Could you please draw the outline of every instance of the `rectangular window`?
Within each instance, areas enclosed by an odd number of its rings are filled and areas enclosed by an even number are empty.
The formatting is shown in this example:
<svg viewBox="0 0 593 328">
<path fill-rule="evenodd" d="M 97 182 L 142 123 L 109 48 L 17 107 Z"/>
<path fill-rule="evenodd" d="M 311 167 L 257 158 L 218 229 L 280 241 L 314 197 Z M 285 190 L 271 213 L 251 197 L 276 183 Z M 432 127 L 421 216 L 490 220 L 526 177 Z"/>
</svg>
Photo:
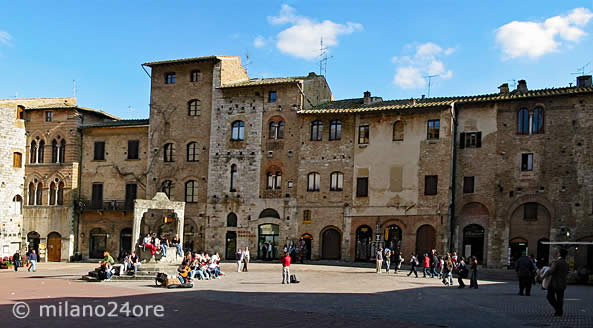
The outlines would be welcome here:
<svg viewBox="0 0 593 328">
<path fill-rule="evenodd" d="M 330 120 L 330 125 L 329 140 L 341 140 L 341 135 L 342 125 L 340 120 L 332 120 L 331 122 Z"/>
<path fill-rule="evenodd" d="M 460 136 L 460 148 L 480 148 L 481 146 L 481 132 L 468 132 L 466 133 L 461 133 Z"/>
<path fill-rule="evenodd" d="M 440 121 L 441 120 L 428 120 L 427 125 L 427 139 L 430 140 L 435 140 L 439 139 Z"/>
<path fill-rule="evenodd" d="M 200 79 L 200 72 L 199 70 L 195 70 L 191 72 L 190 77 L 190 81 L 193 82 L 198 82 Z"/>
<path fill-rule="evenodd" d="M 94 143 L 94 160 L 105 160 L 105 142 L 99 141 Z"/>
<path fill-rule="evenodd" d="M 134 201 L 137 197 L 137 184 L 132 184 L 131 182 L 130 184 L 126 184 L 125 197 L 125 208 L 128 209 L 132 209 L 134 204 Z"/>
<path fill-rule="evenodd" d="M 53 120 L 53 112 L 51 111 L 46 111 L 45 114 L 45 122 L 52 122 Z"/>
<path fill-rule="evenodd" d="M 531 221 L 537 221 L 537 210 L 538 204 L 536 203 L 528 203 L 524 204 L 524 220 Z"/>
<path fill-rule="evenodd" d="M 311 220 L 311 211 L 309 210 L 304 210 L 303 213 L 303 219 L 304 223 L 309 223 L 313 222 Z"/>
<path fill-rule="evenodd" d="M 437 195 L 438 180 L 438 176 L 434 175 L 430 175 L 432 176 L 425 176 L 425 195 Z"/>
<path fill-rule="evenodd" d="M 521 171 L 532 171 L 533 169 L 533 153 L 523 153 L 521 157 Z"/>
<path fill-rule="evenodd" d="M 368 197 L 368 177 L 358 177 L 357 180 L 356 193 L 356 197 Z"/>
<path fill-rule="evenodd" d="M 165 84 L 175 84 L 176 77 L 175 72 L 169 72 L 165 74 Z"/>
<path fill-rule="evenodd" d="M 92 188 L 92 204 L 91 202 L 92 209 L 102 209 L 103 201 L 103 184 L 101 183 L 93 183 Z"/>
<path fill-rule="evenodd" d="M 275 103 L 277 100 L 277 95 L 276 91 L 270 91 L 269 94 L 268 102 L 271 103 Z"/>
<path fill-rule="evenodd" d="M 128 140 L 128 159 L 139 159 L 139 140 Z"/>
<path fill-rule="evenodd" d="M 464 177 L 463 180 L 463 193 L 474 193 L 474 187 L 475 177 L 471 176 L 467 177 Z"/>
<path fill-rule="evenodd" d="M 21 168 L 22 166 L 22 154 L 18 152 L 14 152 L 16 153 L 13 153 L 13 167 L 17 168 Z"/>
<path fill-rule="evenodd" d="M 369 142 L 370 129 L 368 125 L 362 125 L 360 126 L 359 127 L 359 134 L 358 143 L 361 144 L 368 144 Z"/>
</svg>

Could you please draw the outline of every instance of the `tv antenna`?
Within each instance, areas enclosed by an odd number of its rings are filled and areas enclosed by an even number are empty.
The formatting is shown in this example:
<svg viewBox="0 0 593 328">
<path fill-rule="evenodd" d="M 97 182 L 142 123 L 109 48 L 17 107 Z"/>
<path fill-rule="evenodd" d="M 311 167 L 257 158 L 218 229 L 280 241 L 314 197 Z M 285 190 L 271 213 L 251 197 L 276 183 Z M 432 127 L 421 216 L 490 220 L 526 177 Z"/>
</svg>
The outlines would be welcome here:
<svg viewBox="0 0 593 328">
<path fill-rule="evenodd" d="M 507 82 L 512 82 L 511 85 L 511 90 L 514 90 L 516 88 L 517 84 L 517 80 L 515 79 L 510 79 L 512 80 L 507 80 Z"/>
<path fill-rule="evenodd" d="M 592 62 L 588 62 L 588 63 L 578 68 L 577 67 L 577 72 L 571 73 L 573 75 L 577 75 L 582 76 L 589 73 L 593 72 L 593 70 L 591 71 L 585 72 L 587 68 L 591 63 Z"/>
<path fill-rule="evenodd" d="M 128 107 L 128 111 L 131 118 L 132 116 L 132 114 L 135 110 L 135 108 L 130 105 Z"/>
<path fill-rule="evenodd" d="M 427 98 L 430 98 L 430 96 L 431 82 L 432 78 L 440 76 L 438 74 L 436 75 L 432 75 L 424 76 L 424 78 L 428 80 L 428 87 Z"/>
<path fill-rule="evenodd" d="M 248 72 L 249 65 L 253 62 L 250 59 L 250 54 L 249 56 L 248 50 L 246 50 L 245 55 L 245 62 L 244 66 L 246 71 Z"/>
<path fill-rule="evenodd" d="M 327 74 L 327 63 L 328 59 L 333 58 L 333 56 L 328 56 L 328 49 L 323 43 L 323 39 L 322 37 L 320 41 L 319 70 L 319 74 L 322 75 L 326 76 Z"/>
</svg>

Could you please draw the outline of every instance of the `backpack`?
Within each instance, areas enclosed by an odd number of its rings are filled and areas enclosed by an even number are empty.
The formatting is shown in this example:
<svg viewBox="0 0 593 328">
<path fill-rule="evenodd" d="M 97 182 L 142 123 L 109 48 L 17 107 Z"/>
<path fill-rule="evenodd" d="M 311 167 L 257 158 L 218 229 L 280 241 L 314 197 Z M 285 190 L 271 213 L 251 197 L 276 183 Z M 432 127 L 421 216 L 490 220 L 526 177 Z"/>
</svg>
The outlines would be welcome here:
<svg viewBox="0 0 593 328">
<path fill-rule="evenodd" d="M 164 283 L 167 279 L 167 274 L 160 272 L 156 274 L 155 280 L 155 284 L 158 286 L 160 286 L 164 284 Z"/>
<path fill-rule="evenodd" d="M 298 283 L 301 281 L 298 281 L 295 274 L 291 274 L 293 275 L 290 275 L 290 283 Z"/>
</svg>

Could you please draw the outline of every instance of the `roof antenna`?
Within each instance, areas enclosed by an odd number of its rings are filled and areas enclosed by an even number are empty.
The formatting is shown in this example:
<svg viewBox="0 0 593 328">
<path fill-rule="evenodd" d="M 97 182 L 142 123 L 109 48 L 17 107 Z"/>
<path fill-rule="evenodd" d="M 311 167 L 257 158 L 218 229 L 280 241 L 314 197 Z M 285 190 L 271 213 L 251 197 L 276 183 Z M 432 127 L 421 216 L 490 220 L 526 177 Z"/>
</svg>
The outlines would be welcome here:
<svg viewBox="0 0 593 328">
<path fill-rule="evenodd" d="M 130 118 L 132 118 L 132 114 L 135 110 L 135 108 L 130 105 L 128 107 L 128 111 L 130 115 Z"/>
<path fill-rule="evenodd" d="M 517 80 L 515 79 L 510 79 L 512 80 L 507 80 L 507 82 L 512 82 L 511 85 L 511 90 L 515 90 L 517 85 Z"/>
<path fill-rule="evenodd" d="M 333 56 L 328 56 L 328 48 L 324 46 L 323 42 L 323 38 L 321 38 L 320 41 L 319 70 L 319 74 L 325 76 L 327 79 L 327 63 L 328 59 L 333 58 Z"/>
<path fill-rule="evenodd" d="M 432 75 L 424 76 L 425 79 L 428 79 L 428 87 L 427 98 L 430 98 L 430 96 L 431 82 L 432 78 L 440 76 L 438 74 L 436 75 Z"/>
<path fill-rule="evenodd" d="M 248 72 L 249 65 L 253 62 L 251 61 L 250 60 L 250 56 L 248 52 L 248 50 L 246 50 L 245 53 L 245 62 L 244 67 L 247 72 Z"/>
<path fill-rule="evenodd" d="M 588 62 L 588 63 L 576 69 L 578 71 L 570 74 L 575 75 L 577 75 L 582 76 L 589 73 L 593 72 L 593 71 L 591 71 L 585 72 L 586 68 L 592 63 L 590 62 Z"/>
</svg>

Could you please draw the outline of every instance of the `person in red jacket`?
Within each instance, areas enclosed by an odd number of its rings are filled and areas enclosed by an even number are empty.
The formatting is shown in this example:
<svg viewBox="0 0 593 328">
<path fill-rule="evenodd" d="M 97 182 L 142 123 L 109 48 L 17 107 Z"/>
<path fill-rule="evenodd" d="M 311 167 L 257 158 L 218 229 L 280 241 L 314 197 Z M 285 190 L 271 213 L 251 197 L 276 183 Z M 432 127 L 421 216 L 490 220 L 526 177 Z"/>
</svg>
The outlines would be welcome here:
<svg viewBox="0 0 593 328">
<path fill-rule="evenodd" d="M 427 272 L 429 274 L 431 274 L 430 269 L 430 258 L 426 252 L 424 255 L 423 263 L 424 271 L 423 270 L 424 278 L 428 277 L 427 276 Z"/>
<path fill-rule="evenodd" d="M 281 260 L 283 268 L 283 277 L 282 284 L 290 284 L 290 269 L 291 259 L 289 253 L 287 252 Z"/>
</svg>

